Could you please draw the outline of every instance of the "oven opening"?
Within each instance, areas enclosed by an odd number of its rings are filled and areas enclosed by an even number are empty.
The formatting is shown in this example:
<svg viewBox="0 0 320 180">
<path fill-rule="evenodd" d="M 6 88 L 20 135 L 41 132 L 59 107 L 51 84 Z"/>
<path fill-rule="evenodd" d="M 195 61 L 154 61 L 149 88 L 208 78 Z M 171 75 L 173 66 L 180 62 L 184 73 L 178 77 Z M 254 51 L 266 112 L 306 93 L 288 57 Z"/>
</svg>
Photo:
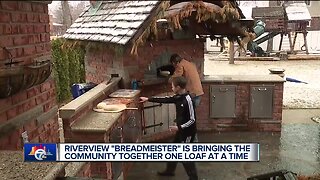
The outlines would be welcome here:
<svg viewBox="0 0 320 180">
<path fill-rule="evenodd" d="M 157 69 L 157 77 L 165 77 L 170 76 L 174 74 L 175 68 L 173 65 L 166 65 L 162 66 L 158 68 Z"/>
<path fill-rule="evenodd" d="M 144 73 L 144 79 L 162 79 L 167 78 L 172 75 L 174 74 L 175 68 L 170 62 L 170 58 L 172 54 L 171 52 L 165 51 L 159 56 L 151 61 L 147 66 Z"/>
</svg>

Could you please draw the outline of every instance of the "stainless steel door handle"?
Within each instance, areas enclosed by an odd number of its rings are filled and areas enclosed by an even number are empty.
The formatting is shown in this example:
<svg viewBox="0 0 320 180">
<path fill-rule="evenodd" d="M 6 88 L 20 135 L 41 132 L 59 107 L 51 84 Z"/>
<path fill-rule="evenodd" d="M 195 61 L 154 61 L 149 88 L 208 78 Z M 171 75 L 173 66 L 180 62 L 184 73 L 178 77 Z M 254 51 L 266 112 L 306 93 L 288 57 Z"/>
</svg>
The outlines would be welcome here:
<svg viewBox="0 0 320 180">
<path fill-rule="evenodd" d="M 219 91 L 222 92 L 226 92 L 230 89 L 226 88 L 220 88 Z"/>
<path fill-rule="evenodd" d="M 258 91 L 266 91 L 268 89 L 264 88 L 258 88 Z"/>
</svg>

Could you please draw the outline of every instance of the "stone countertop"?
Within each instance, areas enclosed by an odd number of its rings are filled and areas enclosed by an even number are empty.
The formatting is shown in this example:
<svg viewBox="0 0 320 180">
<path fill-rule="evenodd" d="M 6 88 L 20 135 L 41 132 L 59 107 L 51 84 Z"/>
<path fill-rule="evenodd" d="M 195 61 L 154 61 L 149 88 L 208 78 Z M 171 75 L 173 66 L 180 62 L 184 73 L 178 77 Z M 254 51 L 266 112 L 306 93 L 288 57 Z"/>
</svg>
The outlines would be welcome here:
<svg viewBox="0 0 320 180">
<path fill-rule="evenodd" d="M 12 179 L 19 180 L 31 179 L 36 180 L 43 180 L 46 175 L 50 173 L 51 169 L 55 167 L 58 163 L 56 162 L 24 162 L 23 151 L 0 151 L 0 173 L 1 177 L 0 179 L 7 180 L 14 180 Z"/>
<path fill-rule="evenodd" d="M 40 162 L 24 162 L 23 151 L 12 151 L 2 150 L 0 153 L 0 169 L 1 179 L 6 180 L 13 180 L 11 179 L 20 180 L 30 179 L 37 180 L 41 180 L 56 179 L 59 173 L 65 168 L 67 175 L 72 177 L 76 176 L 76 174 L 85 163 L 85 162 L 78 163 L 78 162 Z"/>
<path fill-rule="evenodd" d="M 84 108 L 91 103 L 92 103 L 99 97 L 104 94 L 109 90 L 115 87 L 117 87 L 119 82 L 120 82 L 121 78 L 113 78 L 109 81 L 106 81 L 102 83 L 99 84 L 89 91 L 85 93 L 77 98 L 73 100 L 59 109 L 59 114 L 60 118 L 64 119 L 68 119 L 75 115 L 76 114 Z"/>
<path fill-rule="evenodd" d="M 121 117 L 122 113 L 123 112 L 115 113 L 102 113 L 96 112 L 92 110 L 92 111 L 87 114 L 87 115 L 78 121 L 71 125 L 71 130 L 79 132 L 79 131 L 84 132 L 104 132 L 108 131 L 117 120 Z"/>
<path fill-rule="evenodd" d="M 118 90 L 110 94 L 109 97 L 116 98 L 133 98 L 140 93 L 140 90 L 126 89 L 118 89 Z"/>
<path fill-rule="evenodd" d="M 264 82 L 262 83 L 271 82 L 285 82 L 285 80 L 278 75 L 218 75 L 212 76 L 212 75 L 210 76 L 206 76 L 202 79 L 202 83 L 219 82 L 219 83 L 240 82 Z"/>
<path fill-rule="evenodd" d="M 219 82 L 219 83 L 228 82 L 285 82 L 285 80 L 278 75 L 211 75 L 209 76 L 203 76 L 205 77 L 201 79 L 202 83 Z M 148 78 L 150 79 L 145 79 L 141 80 L 145 83 L 142 83 L 142 86 L 154 85 L 159 84 L 168 83 L 168 78 Z"/>
</svg>

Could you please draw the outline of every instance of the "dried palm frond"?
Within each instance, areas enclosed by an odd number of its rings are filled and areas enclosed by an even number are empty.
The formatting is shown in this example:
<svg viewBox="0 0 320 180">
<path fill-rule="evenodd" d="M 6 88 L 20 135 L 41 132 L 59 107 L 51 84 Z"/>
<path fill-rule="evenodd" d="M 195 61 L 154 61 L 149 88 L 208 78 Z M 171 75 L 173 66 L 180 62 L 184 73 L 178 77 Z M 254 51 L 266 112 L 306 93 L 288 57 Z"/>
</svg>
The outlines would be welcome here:
<svg viewBox="0 0 320 180">
<path fill-rule="evenodd" d="M 168 9 L 170 5 L 170 1 L 162 1 L 160 5 L 161 9 L 161 11 L 154 17 L 153 18 L 150 24 L 144 31 L 137 40 L 132 43 L 132 47 L 130 53 L 132 55 L 138 56 L 138 47 L 144 44 L 144 43 L 151 34 L 151 32 L 154 36 L 155 34 L 156 40 L 158 36 L 157 21 L 157 20 L 163 18 L 164 11 Z"/>
<path fill-rule="evenodd" d="M 160 6 L 161 6 L 161 9 L 164 10 L 168 9 L 170 6 L 170 1 L 163 1 Z"/>
<path fill-rule="evenodd" d="M 234 21 L 239 20 L 240 16 L 237 9 L 233 7 L 229 1 L 222 1 L 223 7 L 219 10 L 217 10 L 212 7 L 208 6 L 202 1 L 194 1 L 188 3 L 184 6 L 176 13 L 172 14 L 167 17 L 165 17 L 168 21 L 172 23 L 175 29 L 182 29 L 180 21 L 191 16 L 192 12 L 196 11 L 196 19 L 198 23 L 206 21 L 211 19 L 218 23 L 224 23 L 228 21 Z M 156 20 L 162 18 L 163 18 L 163 12 L 168 9 L 170 5 L 170 1 L 163 1 L 161 5 L 162 9 L 161 13 L 156 16 L 150 25 L 142 34 L 132 45 L 131 54 L 137 55 L 137 51 L 139 46 L 143 44 L 152 32 L 157 38 L 157 34 Z M 249 35 L 247 39 L 251 39 Z"/>
<path fill-rule="evenodd" d="M 166 17 L 168 21 L 169 21 L 173 22 L 174 26 L 174 28 L 179 29 L 180 29 L 180 21 L 186 18 L 191 16 L 193 11 L 195 10 L 197 14 L 196 15 L 196 19 L 198 23 L 209 20 L 210 19 L 214 20 L 218 23 L 224 23 L 228 21 L 232 21 L 237 20 L 241 17 L 240 16 L 237 9 L 232 6 L 230 2 L 226 1 L 223 2 L 224 6 L 219 10 L 215 10 L 215 9 L 211 7 L 206 5 L 203 1 L 194 1 L 196 2 L 191 2 L 182 7 L 178 12 L 170 15 L 171 16 Z"/>
</svg>

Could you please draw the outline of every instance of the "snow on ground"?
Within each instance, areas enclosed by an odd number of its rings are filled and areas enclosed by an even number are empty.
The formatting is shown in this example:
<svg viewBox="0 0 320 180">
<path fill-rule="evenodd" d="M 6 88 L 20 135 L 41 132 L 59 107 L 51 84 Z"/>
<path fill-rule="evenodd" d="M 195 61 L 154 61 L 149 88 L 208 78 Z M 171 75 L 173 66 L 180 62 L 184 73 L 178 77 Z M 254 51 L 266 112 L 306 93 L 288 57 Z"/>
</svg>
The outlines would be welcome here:
<svg viewBox="0 0 320 180">
<path fill-rule="evenodd" d="M 215 56 L 211 54 L 206 54 L 205 56 L 204 75 L 209 75 L 267 75 L 270 73 L 268 69 L 271 68 L 281 68 L 285 69 L 285 76 L 288 77 L 307 82 L 308 84 L 288 82 L 284 82 L 284 98 L 283 103 L 284 107 L 291 108 L 320 108 L 320 61 L 309 60 L 305 61 L 236 61 L 235 64 L 228 64 L 228 61 L 223 61 L 211 60 Z"/>
</svg>

